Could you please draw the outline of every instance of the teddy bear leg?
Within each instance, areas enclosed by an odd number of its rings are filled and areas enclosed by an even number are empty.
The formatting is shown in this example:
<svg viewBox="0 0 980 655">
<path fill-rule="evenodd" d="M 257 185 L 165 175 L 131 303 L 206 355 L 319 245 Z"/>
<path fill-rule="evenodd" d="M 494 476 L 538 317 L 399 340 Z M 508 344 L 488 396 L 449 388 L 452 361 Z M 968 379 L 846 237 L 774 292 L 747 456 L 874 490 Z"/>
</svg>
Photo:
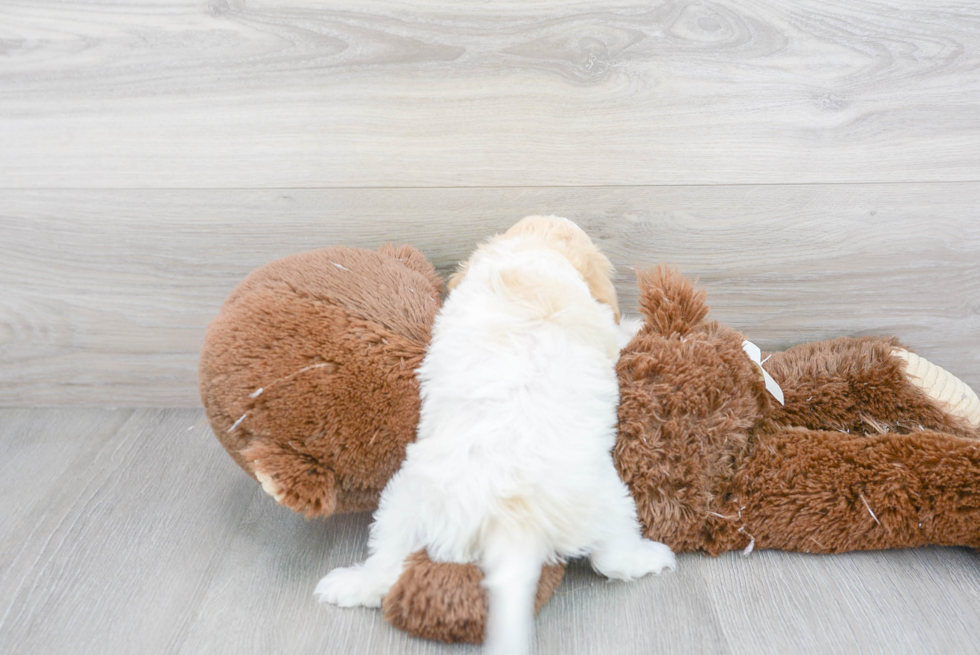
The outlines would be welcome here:
<svg viewBox="0 0 980 655">
<path fill-rule="evenodd" d="M 825 553 L 934 545 L 980 547 L 980 448 L 975 440 L 931 431 L 860 436 L 836 432 L 795 429 L 757 436 L 752 450 L 739 465 L 731 493 L 738 505 L 739 532 L 754 540 L 754 547 Z"/>
<path fill-rule="evenodd" d="M 782 387 L 785 397 L 785 406 L 771 403 L 772 409 L 761 428 L 767 432 L 797 425 L 815 430 L 836 430 L 858 434 L 868 434 L 926 429 L 966 436 L 977 437 L 980 418 L 980 402 L 967 386 L 943 370 L 909 353 L 896 339 L 866 337 L 862 338 L 845 338 L 802 344 L 780 353 L 773 353 L 764 366 Z"/>
<path fill-rule="evenodd" d="M 406 561 L 403 573 L 384 598 L 382 606 L 386 618 L 392 625 L 417 637 L 452 643 L 479 643 L 483 641 L 486 627 L 487 604 L 486 591 L 482 585 L 483 573 L 476 564 L 434 563 L 423 549 L 411 555 Z M 535 600 L 536 612 L 549 600 L 564 576 L 565 564 L 543 566 Z"/>
</svg>

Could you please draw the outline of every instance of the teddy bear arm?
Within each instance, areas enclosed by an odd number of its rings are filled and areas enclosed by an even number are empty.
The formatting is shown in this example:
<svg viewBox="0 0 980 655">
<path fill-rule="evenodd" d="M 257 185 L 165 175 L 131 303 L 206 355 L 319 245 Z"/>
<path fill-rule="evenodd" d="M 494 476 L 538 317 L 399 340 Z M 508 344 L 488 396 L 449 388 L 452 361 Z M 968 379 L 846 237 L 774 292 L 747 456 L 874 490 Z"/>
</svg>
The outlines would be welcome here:
<svg viewBox="0 0 980 655">
<path fill-rule="evenodd" d="M 887 433 L 862 437 L 839 432 L 793 429 L 757 436 L 750 453 L 739 463 L 732 494 L 738 500 L 739 530 L 751 538 L 755 548 L 773 548 L 795 551 L 833 553 L 849 551 L 939 545 L 980 547 L 980 451 L 975 440 L 933 431 L 918 431 L 908 434 Z"/>
<path fill-rule="evenodd" d="M 780 385 L 785 395 L 785 407 L 773 402 L 762 429 L 770 431 L 796 426 L 819 430 L 839 430 L 856 434 L 869 434 L 926 429 L 966 436 L 980 437 L 980 410 L 970 404 L 976 396 L 967 386 L 938 367 L 916 357 L 929 379 L 918 378 L 903 353 L 911 355 L 895 338 L 866 337 L 862 338 L 845 338 L 801 344 L 782 352 L 773 353 L 764 366 Z M 951 389 L 959 392 L 956 398 L 962 406 L 961 411 L 952 406 L 945 397 Z M 970 412 L 975 414 L 971 425 Z M 937 382 L 938 375 L 945 376 Z"/>
<path fill-rule="evenodd" d="M 482 585 L 483 573 L 476 564 L 432 563 L 425 551 L 418 551 L 408 558 L 404 572 L 385 597 L 382 606 L 386 618 L 392 625 L 417 637 L 452 643 L 456 642 L 479 643 L 484 640 L 487 606 L 486 593 Z M 535 611 L 539 610 L 551 597 L 564 575 L 565 564 L 543 566 L 535 603 Z"/>
</svg>

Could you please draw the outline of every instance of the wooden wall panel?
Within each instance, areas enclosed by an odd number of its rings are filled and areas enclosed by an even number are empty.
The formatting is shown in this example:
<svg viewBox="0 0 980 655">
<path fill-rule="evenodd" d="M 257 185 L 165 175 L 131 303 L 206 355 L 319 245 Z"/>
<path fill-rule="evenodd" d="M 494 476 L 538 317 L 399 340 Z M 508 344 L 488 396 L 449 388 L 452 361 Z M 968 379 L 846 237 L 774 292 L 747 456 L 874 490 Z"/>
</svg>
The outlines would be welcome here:
<svg viewBox="0 0 980 655">
<path fill-rule="evenodd" d="M 632 266 L 671 262 L 706 285 L 714 316 L 735 326 L 763 347 L 779 348 L 803 341 L 843 335 L 896 334 L 928 357 L 980 389 L 980 183 L 904 185 L 709 186 L 705 187 L 463 189 L 2 191 L 0 201 L 0 405 L 50 404 L 184 406 L 197 404 L 196 360 L 204 329 L 230 291 L 252 269 L 272 259 L 311 248 L 338 244 L 372 248 L 388 241 L 413 243 L 445 274 L 481 240 L 529 213 L 557 213 L 575 219 L 603 246 L 618 267 L 620 299 L 627 312 L 635 309 L 637 294 Z"/>
<path fill-rule="evenodd" d="M 0 188 L 197 188 L 718 184 L 973 181 L 980 179 L 980 14 L 975 3 L 959 0 L 870 0 L 590 2 L 326 2 L 217 0 L 136 2 L 0 0 Z"/>
</svg>

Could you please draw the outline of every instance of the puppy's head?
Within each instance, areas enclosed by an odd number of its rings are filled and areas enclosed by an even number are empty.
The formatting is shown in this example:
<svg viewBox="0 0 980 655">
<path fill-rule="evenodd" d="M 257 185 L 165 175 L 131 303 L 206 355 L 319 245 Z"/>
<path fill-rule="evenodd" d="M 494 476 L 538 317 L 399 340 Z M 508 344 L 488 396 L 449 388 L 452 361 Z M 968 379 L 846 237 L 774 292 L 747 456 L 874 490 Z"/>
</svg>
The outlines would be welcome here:
<svg viewBox="0 0 980 655">
<path fill-rule="evenodd" d="M 522 237 L 529 237 L 556 251 L 565 257 L 583 277 L 595 299 L 610 306 L 614 312 L 617 323 L 620 318 L 617 297 L 613 282 L 614 268 L 608 258 L 600 252 L 585 232 L 569 219 L 555 216 L 527 216 L 504 233 L 503 238 Z"/>
<path fill-rule="evenodd" d="M 618 323 L 620 318 L 616 291 L 612 280 L 615 271 L 613 265 L 598 249 L 585 232 L 569 219 L 556 216 L 540 216 L 536 215 L 524 218 L 509 229 L 502 235 L 497 235 L 493 240 L 527 236 L 532 242 L 552 249 L 564 256 L 583 277 L 595 299 L 611 307 Z M 454 289 L 466 275 L 473 257 L 460 264 L 456 271 L 452 274 L 447 285 L 448 290 Z"/>
<path fill-rule="evenodd" d="M 614 268 L 610 261 L 601 253 L 585 232 L 569 219 L 556 216 L 540 216 L 536 215 L 524 218 L 495 239 L 521 237 L 526 237 L 554 250 L 564 256 L 583 277 L 595 299 L 611 307 L 618 323 L 620 316 L 616 292 L 613 282 Z M 455 288 L 467 273 L 470 263 L 469 259 L 461 264 L 455 273 L 451 276 L 447 286 L 449 290 Z"/>
</svg>

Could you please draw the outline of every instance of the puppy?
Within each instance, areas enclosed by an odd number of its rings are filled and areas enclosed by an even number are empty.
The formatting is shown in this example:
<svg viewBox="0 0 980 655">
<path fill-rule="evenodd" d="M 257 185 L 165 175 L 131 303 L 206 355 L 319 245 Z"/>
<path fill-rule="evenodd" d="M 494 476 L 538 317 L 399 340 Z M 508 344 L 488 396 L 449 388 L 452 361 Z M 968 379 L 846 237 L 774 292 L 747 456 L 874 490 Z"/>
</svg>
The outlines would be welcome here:
<svg viewBox="0 0 980 655">
<path fill-rule="evenodd" d="M 666 545 L 642 539 L 634 503 L 614 466 L 611 451 L 616 438 L 618 387 L 615 365 L 621 348 L 640 324 L 621 330 L 610 262 L 574 223 L 564 218 L 531 216 L 479 247 L 450 282 L 451 291 L 435 322 L 431 344 L 418 371 L 422 403 L 416 443 L 409 444 L 403 466 L 384 488 L 370 532 L 369 557 L 363 565 L 331 571 L 315 588 L 321 602 L 376 607 L 401 574 L 407 555 L 424 548 L 434 561 L 480 564 L 489 598 L 487 650 L 508 655 L 525 652 L 532 636 L 534 599 L 542 564 L 587 555 L 596 571 L 610 578 L 628 580 L 675 566 L 674 554 Z"/>
</svg>

